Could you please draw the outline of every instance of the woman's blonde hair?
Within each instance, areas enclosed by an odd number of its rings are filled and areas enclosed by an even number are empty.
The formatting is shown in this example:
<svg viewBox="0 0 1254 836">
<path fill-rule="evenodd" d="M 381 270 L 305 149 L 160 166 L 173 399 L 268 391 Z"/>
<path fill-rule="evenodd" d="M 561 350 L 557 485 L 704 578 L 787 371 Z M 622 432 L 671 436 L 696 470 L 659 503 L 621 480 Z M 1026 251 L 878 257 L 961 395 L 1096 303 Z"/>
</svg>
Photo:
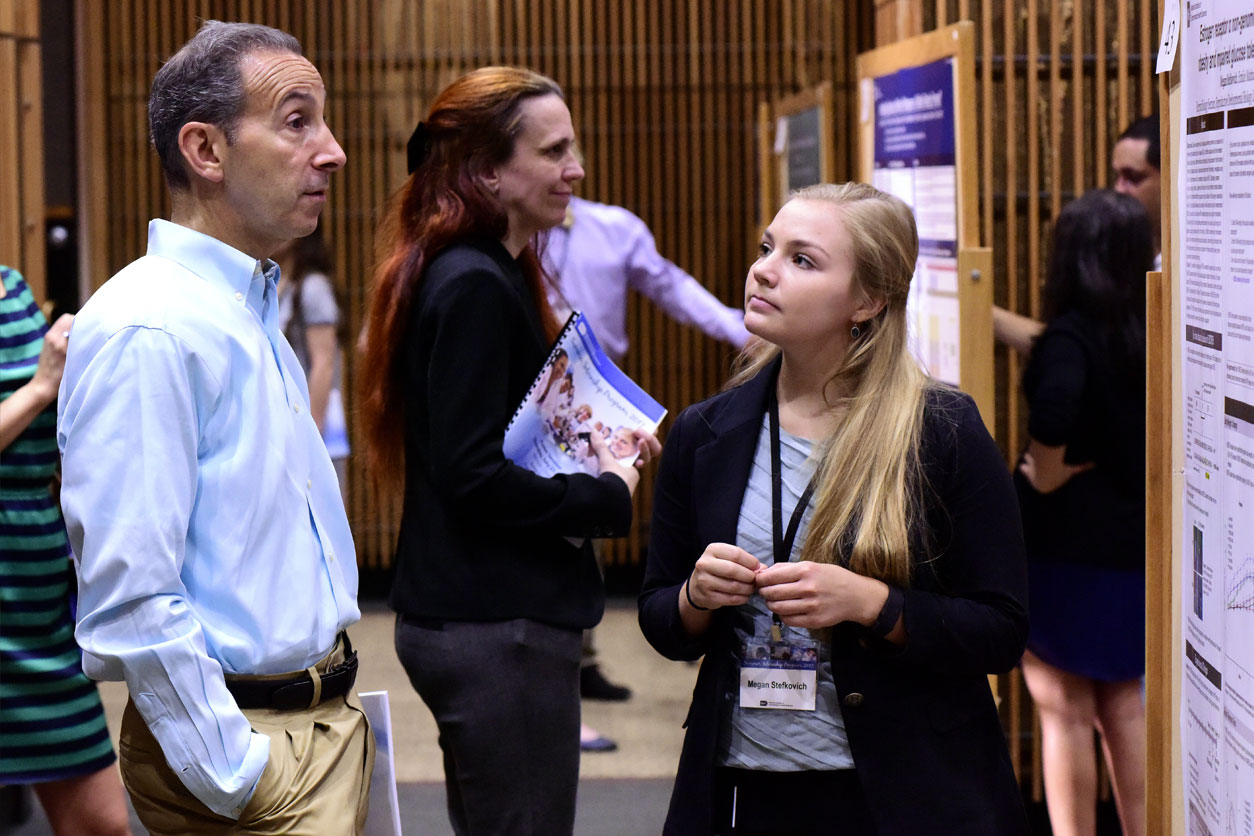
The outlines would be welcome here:
<svg viewBox="0 0 1254 836">
<path fill-rule="evenodd" d="M 907 348 L 906 300 L 918 253 L 918 238 L 912 211 L 903 201 L 865 184 L 853 182 L 841 185 L 821 184 L 798 190 L 789 199 L 830 203 L 834 217 L 844 224 L 852 245 L 853 289 L 885 304 L 878 314 L 865 322 L 851 323 L 860 329 L 839 367 L 834 368 L 823 393 L 832 407 L 845 413 L 834 430 L 815 450 L 818 458 L 815 509 L 800 559 L 848 566 L 853 571 L 897 585 L 906 585 L 910 578 L 909 535 L 919 507 L 918 496 L 923 487 L 918 453 L 924 395 L 928 380 Z M 729 386 L 739 385 L 755 375 L 780 353 L 777 345 L 754 339 L 742 354 Z"/>
</svg>

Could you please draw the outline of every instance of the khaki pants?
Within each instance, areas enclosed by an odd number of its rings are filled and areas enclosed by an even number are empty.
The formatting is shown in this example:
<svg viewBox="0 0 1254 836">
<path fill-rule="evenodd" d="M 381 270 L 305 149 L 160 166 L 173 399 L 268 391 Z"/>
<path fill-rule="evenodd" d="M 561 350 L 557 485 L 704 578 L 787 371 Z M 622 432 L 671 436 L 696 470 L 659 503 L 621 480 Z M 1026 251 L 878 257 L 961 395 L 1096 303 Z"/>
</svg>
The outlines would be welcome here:
<svg viewBox="0 0 1254 836">
<path fill-rule="evenodd" d="M 153 836 L 183 836 L 187 834 L 284 834 L 318 836 L 361 834 L 366 818 L 370 778 L 374 757 L 374 739 L 355 692 L 346 697 L 331 699 L 311 709 L 284 711 L 269 709 L 248 709 L 243 712 L 256 732 L 269 735 L 271 743 L 268 763 L 250 800 L 237 822 L 215 814 L 193 796 L 169 767 L 157 743 L 135 707 L 128 701 L 122 720 L 119 742 L 120 763 L 123 780 L 140 820 Z M 340 648 L 316 666 L 321 670 L 339 661 Z"/>
</svg>

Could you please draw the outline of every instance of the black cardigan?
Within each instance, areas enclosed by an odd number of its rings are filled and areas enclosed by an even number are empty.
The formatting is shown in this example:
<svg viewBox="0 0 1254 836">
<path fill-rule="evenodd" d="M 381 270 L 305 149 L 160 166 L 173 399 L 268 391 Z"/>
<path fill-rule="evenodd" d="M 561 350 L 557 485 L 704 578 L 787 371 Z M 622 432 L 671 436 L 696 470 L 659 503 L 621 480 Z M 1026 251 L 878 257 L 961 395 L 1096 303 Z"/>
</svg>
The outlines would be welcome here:
<svg viewBox="0 0 1254 836">
<path fill-rule="evenodd" d="M 542 367 L 548 350 L 539 314 L 519 265 L 498 241 L 476 239 L 451 246 L 432 259 L 416 292 L 405 349 L 406 490 L 390 604 L 398 613 L 430 619 L 488 621 L 525 617 L 564 628 L 583 629 L 597 624 L 604 610 L 604 588 L 589 544 L 573 547 L 565 537 L 618 536 L 629 530 L 632 512 L 630 493 L 620 477 L 579 474 L 543 478 L 506 460 L 501 449 L 507 423 Z"/>
<path fill-rule="evenodd" d="M 1030 832 L 986 674 L 1007 671 L 1019 662 L 1027 635 L 1025 557 L 1015 497 L 1007 469 L 968 395 L 938 387 L 926 394 L 921 458 L 930 489 L 926 498 L 926 525 L 934 559 L 923 560 L 921 533 L 913 538 L 914 575 L 905 595 L 904 619 L 909 641 L 901 649 L 849 621 L 832 630 L 834 676 L 856 769 L 881 835 L 1013 836 Z M 775 369 L 768 368 L 747 383 L 683 411 L 669 433 L 656 484 L 650 547 L 638 618 L 647 639 L 663 656 L 686 660 L 705 656 L 696 685 L 665 833 L 692 836 L 711 833 L 714 762 L 722 713 L 730 708 L 734 636 L 727 608 L 716 611 L 708 633 L 696 640 L 684 633 L 678 609 L 679 589 L 708 543 L 735 542 L 737 521 Z"/>
</svg>

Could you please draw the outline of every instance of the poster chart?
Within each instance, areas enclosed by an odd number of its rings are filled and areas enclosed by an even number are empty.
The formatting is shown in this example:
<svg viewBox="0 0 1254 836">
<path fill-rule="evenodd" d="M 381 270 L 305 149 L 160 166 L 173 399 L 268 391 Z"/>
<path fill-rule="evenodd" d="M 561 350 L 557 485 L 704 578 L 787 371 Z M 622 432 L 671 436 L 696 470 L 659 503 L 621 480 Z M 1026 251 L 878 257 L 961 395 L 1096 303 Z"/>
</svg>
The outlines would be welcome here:
<svg viewBox="0 0 1254 836">
<path fill-rule="evenodd" d="M 808 186 L 824 182 L 822 154 L 823 150 L 821 138 L 824 123 L 821 108 L 817 105 L 780 118 L 782 126 L 776 137 L 784 137 L 786 146 L 785 177 L 787 192 L 791 192 Z"/>
<path fill-rule="evenodd" d="M 823 82 L 770 103 L 764 102 L 759 105 L 758 129 L 761 142 L 759 164 L 761 181 L 759 221 L 764 229 L 791 192 L 814 184 L 835 182 L 835 141 L 831 82 Z"/>
<path fill-rule="evenodd" d="M 1254 14 L 1248 0 L 1190 0 L 1182 4 L 1180 113 L 1177 182 L 1179 269 L 1182 422 L 1176 434 L 1184 452 L 1182 617 L 1183 628 L 1181 721 L 1184 822 L 1189 836 L 1254 836 Z"/>
<path fill-rule="evenodd" d="M 907 304 L 912 350 L 925 370 L 934 377 L 957 386 L 961 371 L 958 270 L 958 194 L 955 136 L 954 85 L 954 57 L 949 57 L 919 66 L 909 67 L 873 79 L 874 122 L 873 185 L 904 200 L 914 212 L 918 229 L 920 250 Z"/>
</svg>

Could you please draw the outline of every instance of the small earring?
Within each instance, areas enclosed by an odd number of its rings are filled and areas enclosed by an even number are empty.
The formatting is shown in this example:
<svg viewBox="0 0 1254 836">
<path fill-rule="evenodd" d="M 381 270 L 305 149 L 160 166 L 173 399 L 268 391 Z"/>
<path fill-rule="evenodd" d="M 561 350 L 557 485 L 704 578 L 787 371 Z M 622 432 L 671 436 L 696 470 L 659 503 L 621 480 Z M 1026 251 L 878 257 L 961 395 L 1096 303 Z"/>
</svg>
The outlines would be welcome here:
<svg viewBox="0 0 1254 836">
<path fill-rule="evenodd" d="M 855 323 L 850 330 L 851 339 L 857 340 L 861 334 L 861 330 L 857 324 Z"/>
</svg>

